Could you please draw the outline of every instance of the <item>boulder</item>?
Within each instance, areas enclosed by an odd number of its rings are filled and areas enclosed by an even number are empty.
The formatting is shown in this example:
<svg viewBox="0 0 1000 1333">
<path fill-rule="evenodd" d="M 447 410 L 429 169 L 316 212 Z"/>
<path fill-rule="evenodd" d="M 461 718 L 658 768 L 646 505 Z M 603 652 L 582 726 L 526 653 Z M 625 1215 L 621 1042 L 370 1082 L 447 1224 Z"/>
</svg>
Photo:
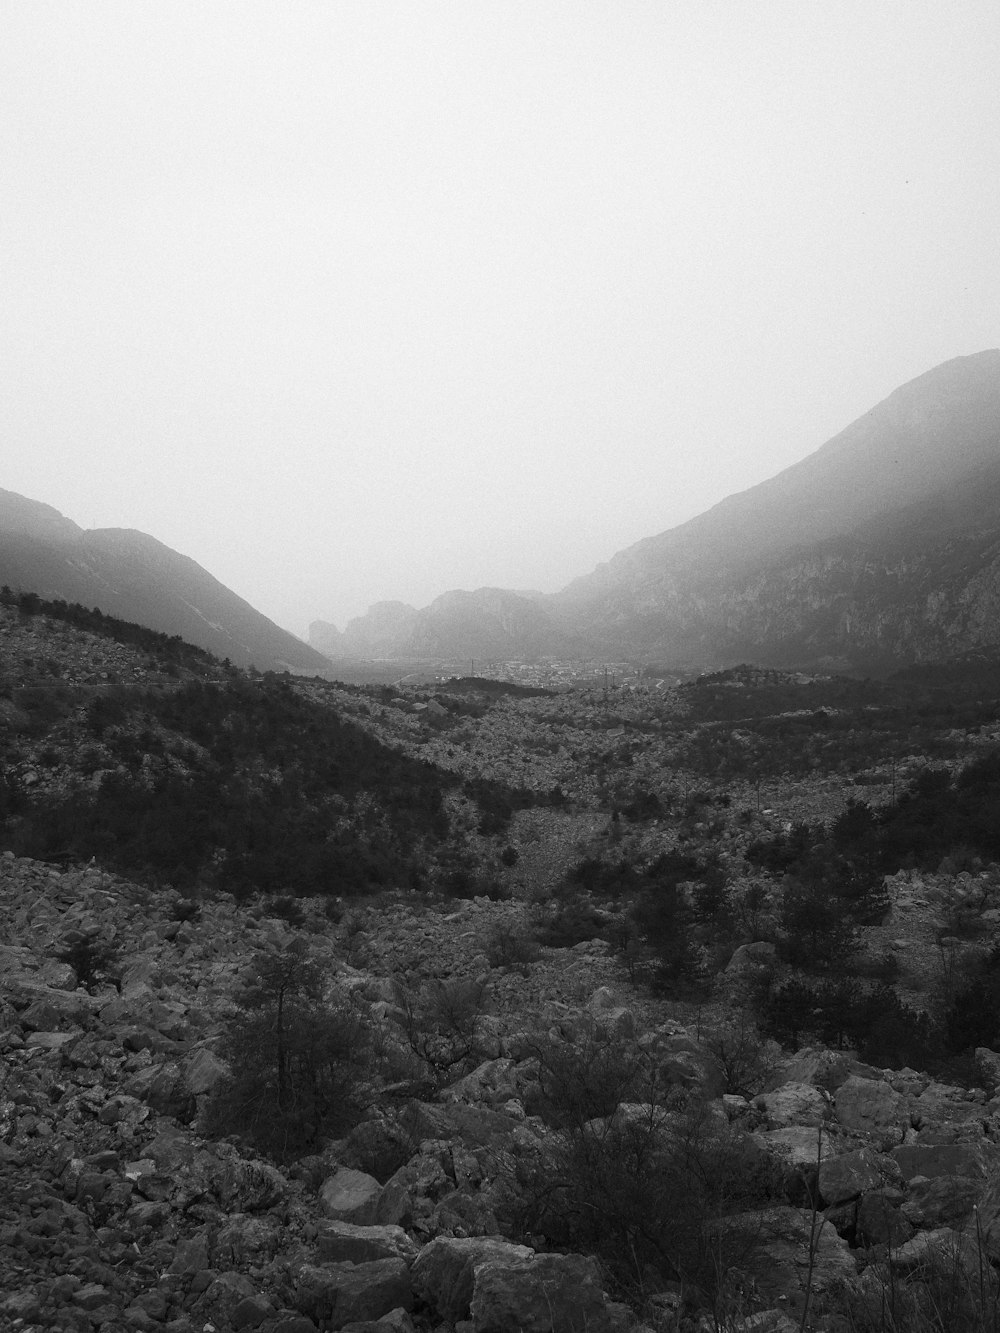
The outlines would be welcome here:
<svg viewBox="0 0 1000 1333">
<path fill-rule="evenodd" d="M 345 1167 L 341 1167 L 323 1183 L 320 1192 L 320 1203 L 325 1216 L 332 1219 L 363 1225 L 369 1225 L 375 1222 L 379 1201 L 383 1188 L 375 1178 L 364 1172 Z"/>
<path fill-rule="evenodd" d="M 838 1121 L 844 1128 L 863 1133 L 876 1133 L 891 1128 L 898 1129 L 901 1137 L 903 1126 L 909 1123 L 906 1111 L 906 1099 L 890 1087 L 888 1083 L 851 1074 L 838 1088 L 835 1095 L 835 1108 Z"/>
<path fill-rule="evenodd" d="M 930 1230 L 946 1227 L 960 1228 L 971 1216 L 983 1192 L 983 1183 L 967 1176 L 954 1176 L 942 1175 L 933 1178 L 917 1177 L 910 1181 L 907 1200 L 902 1209 L 904 1215 L 915 1227 Z"/>
<path fill-rule="evenodd" d="M 933 1230 L 917 1232 L 908 1242 L 889 1252 L 888 1261 L 893 1270 L 904 1275 L 918 1273 L 924 1276 L 935 1270 L 947 1281 L 954 1281 L 956 1272 L 963 1269 L 968 1279 L 976 1279 L 982 1259 L 975 1237 L 946 1227 Z"/>
<path fill-rule="evenodd" d="M 276 1168 L 267 1163 L 244 1158 L 234 1152 L 231 1156 L 224 1158 L 212 1173 L 212 1185 L 221 1205 L 227 1212 L 236 1213 L 261 1212 L 273 1207 L 285 1198 L 289 1189 L 288 1181 Z"/>
<path fill-rule="evenodd" d="M 791 1082 L 808 1083 L 834 1093 L 853 1073 L 859 1072 L 856 1061 L 845 1052 L 831 1051 L 824 1048 L 817 1049 L 806 1047 L 797 1052 L 791 1059 L 783 1063 L 772 1081 L 772 1086 L 777 1087 L 782 1083 Z"/>
<path fill-rule="evenodd" d="M 900 1190 L 887 1188 L 866 1193 L 859 1202 L 857 1215 L 856 1236 L 859 1245 L 866 1246 L 884 1245 L 896 1248 L 905 1243 L 912 1237 L 914 1230 L 913 1225 L 899 1209 L 907 1196 Z"/>
<path fill-rule="evenodd" d="M 816 1128 L 804 1126 L 792 1126 L 781 1129 L 755 1131 L 749 1137 L 770 1156 L 778 1158 L 786 1164 L 798 1167 L 810 1166 L 830 1156 L 834 1150 L 826 1134 L 819 1135 Z"/>
<path fill-rule="evenodd" d="M 278 1219 L 270 1215 L 254 1216 L 241 1213 L 234 1213 L 227 1217 L 216 1235 L 213 1250 L 214 1266 L 221 1268 L 241 1268 L 251 1264 L 258 1265 L 271 1259 L 280 1249 L 283 1237 L 283 1228 Z"/>
<path fill-rule="evenodd" d="M 978 1094 L 957 1087 L 931 1082 L 912 1102 L 911 1115 L 914 1126 L 924 1129 L 935 1126 L 955 1125 L 982 1120 L 984 1113 L 985 1095 L 980 1089 Z"/>
<path fill-rule="evenodd" d="M 184 1062 L 182 1069 L 183 1081 L 186 1091 L 193 1096 L 209 1095 L 230 1077 L 230 1067 L 223 1061 L 208 1047 L 201 1047 L 193 1052 Z"/>
<path fill-rule="evenodd" d="M 374 1215 L 364 1220 L 380 1224 L 401 1225 L 407 1227 L 422 1225 L 426 1227 L 437 1203 L 456 1188 L 451 1145 L 446 1141 L 428 1141 L 423 1143 L 418 1154 L 391 1176 L 379 1193 Z"/>
<path fill-rule="evenodd" d="M 209 1285 L 197 1299 L 193 1307 L 199 1319 L 199 1328 L 209 1321 L 217 1328 L 233 1328 L 233 1312 L 244 1301 L 260 1296 L 249 1276 L 236 1272 L 226 1272 L 213 1277 Z"/>
<path fill-rule="evenodd" d="M 766 1116 L 768 1129 L 779 1129 L 794 1126 L 820 1126 L 830 1119 L 831 1111 L 829 1097 L 824 1091 L 808 1083 L 788 1082 L 772 1091 L 763 1093 L 754 1098 L 752 1105 Z"/>
<path fill-rule="evenodd" d="M 748 1257 L 740 1265 L 752 1269 L 758 1291 L 762 1299 L 772 1305 L 784 1305 L 789 1312 L 801 1310 L 809 1283 L 815 1297 L 837 1292 L 845 1281 L 855 1278 L 856 1266 L 847 1243 L 821 1215 L 814 1217 L 811 1210 L 780 1206 L 727 1218 L 718 1224 L 720 1231 L 738 1251 L 742 1247 Z M 813 1251 L 812 1272 L 809 1263 L 810 1247 Z"/>
<path fill-rule="evenodd" d="M 397 1308 L 375 1321 L 357 1321 L 346 1324 L 341 1328 L 340 1333 L 415 1333 L 415 1326 L 412 1319 L 407 1311 L 401 1308 Z"/>
<path fill-rule="evenodd" d="M 916 1177 L 963 1176 L 981 1180 L 985 1179 L 987 1172 L 987 1155 L 990 1145 L 959 1143 L 938 1144 L 917 1142 L 898 1146 L 892 1150 L 891 1156 L 898 1166 L 904 1180 L 909 1181 Z"/>
<path fill-rule="evenodd" d="M 422 1248 L 412 1268 L 412 1279 L 414 1294 L 431 1306 L 442 1319 L 452 1323 L 467 1318 L 475 1288 L 475 1274 L 477 1267 L 488 1261 L 507 1263 L 532 1257 L 534 1253 L 530 1248 L 499 1239 L 488 1237 L 462 1238 L 438 1236 Z"/>
<path fill-rule="evenodd" d="M 351 1322 L 377 1320 L 398 1308 L 408 1311 L 412 1308 L 413 1298 L 408 1267 L 404 1260 L 388 1258 L 357 1264 L 346 1262 L 319 1266 L 305 1265 L 299 1270 L 295 1293 L 295 1308 L 321 1326 L 339 1328 Z"/>
<path fill-rule="evenodd" d="M 401 1227 L 390 1225 L 364 1226 L 337 1220 L 328 1220 L 320 1223 L 316 1244 L 317 1257 L 320 1263 L 354 1262 L 361 1263 L 387 1258 L 400 1258 L 409 1265 L 416 1258 L 419 1248 Z"/>
<path fill-rule="evenodd" d="M 596 1262 L 591 1258 L 575 1254 L 542 1254 L 519 1258 L 511 1256 L 488 1259 L 476 1266 L 470 1311 L 474 1333 L 577 1333 L 582 1328 L 591 1333 L 610 1333 L 611 1326 Z"/>
<path fill-rule="evenodd" d="M 869 1149 L 860 1149 L 849 1153 L 829 1157 L 821 1163 L 819 1171 L 819 1187 L 822 1200 L 827 1206 L 845 1202 L 879 1186 L 890 1167 L 895 1168 L 893 1174 L 899 1174 L 892 1159 L 885 1160 Z"/>
</svg>

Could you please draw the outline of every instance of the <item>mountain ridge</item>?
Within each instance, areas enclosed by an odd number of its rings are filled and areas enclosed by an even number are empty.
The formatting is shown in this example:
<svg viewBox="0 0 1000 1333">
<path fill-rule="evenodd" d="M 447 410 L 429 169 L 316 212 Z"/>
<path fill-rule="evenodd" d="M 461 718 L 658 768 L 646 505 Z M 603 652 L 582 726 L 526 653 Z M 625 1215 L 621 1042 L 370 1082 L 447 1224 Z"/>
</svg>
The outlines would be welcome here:
<svg viewBox="0 0 1000 1333">
<path fill-rule="evenodd" d="M 490 598 L 506 597 L 509 613 L 518 610 L 514 593 L 485 588 L 464 596 L 465 618 L 457 624 L 442 613 L 460 597 L 448 592 L 380 637 L 380 654 L 406 656 L 485 656 L 597 656 L 651 659 L 690 670 L 731 665 L 747 657 L 777 665 L 839 664 L 846 667 L 880 661 L 892 666 L 991 645 L 1000 637 L 993 627 L 1000 600 L 1000 567 L 992 549 L 1000 540 L 1000 349 L 991 349 L 946 361 L 902 385 L 804 459 L 755 486 L 727 497 L 698 516 L 624 549 L 559 591 L 536 599 L 530 616 L 508 614 L 504 633 L 498 636 L 487 609 Z M 973 514 L 981 542 L 973 549 L 966 526 Z M 903 558 L 909 572 L 896 568 L 890 545 Z M 338 645 L 349 653 L 351 632 Z M 956 569 L 956 543 L 965 552 Z"/>
<path fill-rule="evenodd" d="M 100 607 L 105 613 L 180 637 L 238 665 L 268 670 L 319 671 L 328 667 L 327 658 L 268 619 L 193 560 L 140 530 L 124 528 L 82 529 L 51 506 L 5 490 L 0 490 L 0 583 L 45 597 Z"/>
</svg>

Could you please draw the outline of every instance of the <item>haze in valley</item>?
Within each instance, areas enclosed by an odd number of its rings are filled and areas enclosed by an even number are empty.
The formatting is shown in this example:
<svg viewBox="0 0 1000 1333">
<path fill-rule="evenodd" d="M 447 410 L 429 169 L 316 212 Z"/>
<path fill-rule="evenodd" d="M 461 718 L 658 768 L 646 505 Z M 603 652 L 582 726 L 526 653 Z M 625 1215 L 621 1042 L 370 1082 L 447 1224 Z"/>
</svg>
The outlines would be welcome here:
<svg viewBox="0 0 1000 1333">
<path fill-rule="evenodd" d="M 946 360 L 1000 345 L 1000 90 L 1000 12 L 991 0 L 750 4 L 574 3 L 338 0 L 335 4 L 4 3 L 0 69 L 0 430 L 4 444 L 0 486 L 52 505 L 84 527 L 137 527 L 191 557 L 279 624 L 301 635 L 314 617 L 342 624 L 382 598 L 423 605 L 447 589 L 485 585 L 554 591 L 629 545 L 673 526 L 803 458 L 903 383 Z"/>
</svg>

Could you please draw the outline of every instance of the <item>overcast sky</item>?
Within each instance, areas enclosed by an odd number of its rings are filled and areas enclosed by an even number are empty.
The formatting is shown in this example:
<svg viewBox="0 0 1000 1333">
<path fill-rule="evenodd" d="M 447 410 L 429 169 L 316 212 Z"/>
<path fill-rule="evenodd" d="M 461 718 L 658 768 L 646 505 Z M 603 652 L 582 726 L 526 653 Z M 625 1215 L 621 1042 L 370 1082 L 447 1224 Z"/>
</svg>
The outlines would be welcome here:
<svg viewBox="0 0 1000 1333">
<path fill-rule="evenodd" d="M 446 589 L 489 585 L 554 590 L 636 540 L 671 527 L 805 456 L 899 385 L 948 358 L 1000 345 L 1000 12 L 997 0 L 563 0 L 119 0 L 0 0 L 0 486 L 51 504 L 85 527 L 137 527 L 189 555 L 279 623 L 304 636 L 312 618 L 343 623 L 378 599 L 397 598 L 422 606 Z"/>
</svg>

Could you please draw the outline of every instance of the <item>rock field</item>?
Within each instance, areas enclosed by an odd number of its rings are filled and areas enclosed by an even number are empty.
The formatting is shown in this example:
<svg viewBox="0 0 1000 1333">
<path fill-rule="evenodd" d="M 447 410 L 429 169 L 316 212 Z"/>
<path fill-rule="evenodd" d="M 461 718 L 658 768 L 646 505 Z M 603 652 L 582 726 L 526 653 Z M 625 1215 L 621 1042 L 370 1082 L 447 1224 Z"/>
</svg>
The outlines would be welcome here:
<svg viewBox="0 0 1000 1333">
<path fill-rule="evenodd" d="M 618 964 L 601 941 L 543 953 L 522 972 L 491 968 L 483 944 L 497 924 L 515 924 L 522 905 L 478 900 L 435 912 L 387 904 L 377 932 L 328 923 L 314 903 L 302 929 L 240 909 L 226 896 L 202 903 L 198 921 L 178 920 L 178 895 L 149 891 L 93 867 L 63 870 L 5 854 L 0 860 L 0 1274 L 0 1329 L 194 1333 L 234 1329 L 303 1333 L 325 1330 L 490 1332 L 707 1328 L 669 1287 L 637 1314 L 613 1297 L 594 1258 L 545 1252 L 503 1233 L 497 1216 L 519 1163 L 545 1153 L 556 1133 L 524 1108 L 538 1071 L 525 1035 L 535 1030 L 567 1043 L 640 1039 L 674 1088 L 702 1087 L 704 1120 L 744 1132 L 782 1189 L 751 1217 L 764 1256 L 746 1311 L 730 1328 L 778 1333 L 798 1328 L 807 1289 L 812 1302 L 808 1327 L 838 1333 L 845 1294 L 874 1299 L 882 1283 L 912 1274 L 937 1254 L 972 1268 L 981 1252 L 1000 1260 L 1000 1098 L 990 1096 L 1000 1057 L 981 1051 L 984 1090 L 944 1086 L 917 1072 L 868 1069 L 844 1053 L 804 1050 L 778 1064 L 762 1092 L 749 1098 L 729 1093 L 701 1032 L 648 1005 L 638 1012 Z M 202 1126 L 206 1100 L 227 1073 L 215 1050 L 235 986 L 252 952 L 281 949 L 300 937 L 336 985 L 393 1027 L 397 982 L 433 975 L 486 977 L 494 1000 L 480 1066 L 436 1092 L 375 1106 L 356 1131 L 290 1168 L 280 1169 L 230 1140 L 209 1141 Z M 86 990 L 59 952 L 86 937 L 113 944 L 125 962 L 116 981 Z M 365 1146 L 391 1123 L 409 1137 L 404 1162 L 381 1180 L 366 1170 Z"/>
</svg>

